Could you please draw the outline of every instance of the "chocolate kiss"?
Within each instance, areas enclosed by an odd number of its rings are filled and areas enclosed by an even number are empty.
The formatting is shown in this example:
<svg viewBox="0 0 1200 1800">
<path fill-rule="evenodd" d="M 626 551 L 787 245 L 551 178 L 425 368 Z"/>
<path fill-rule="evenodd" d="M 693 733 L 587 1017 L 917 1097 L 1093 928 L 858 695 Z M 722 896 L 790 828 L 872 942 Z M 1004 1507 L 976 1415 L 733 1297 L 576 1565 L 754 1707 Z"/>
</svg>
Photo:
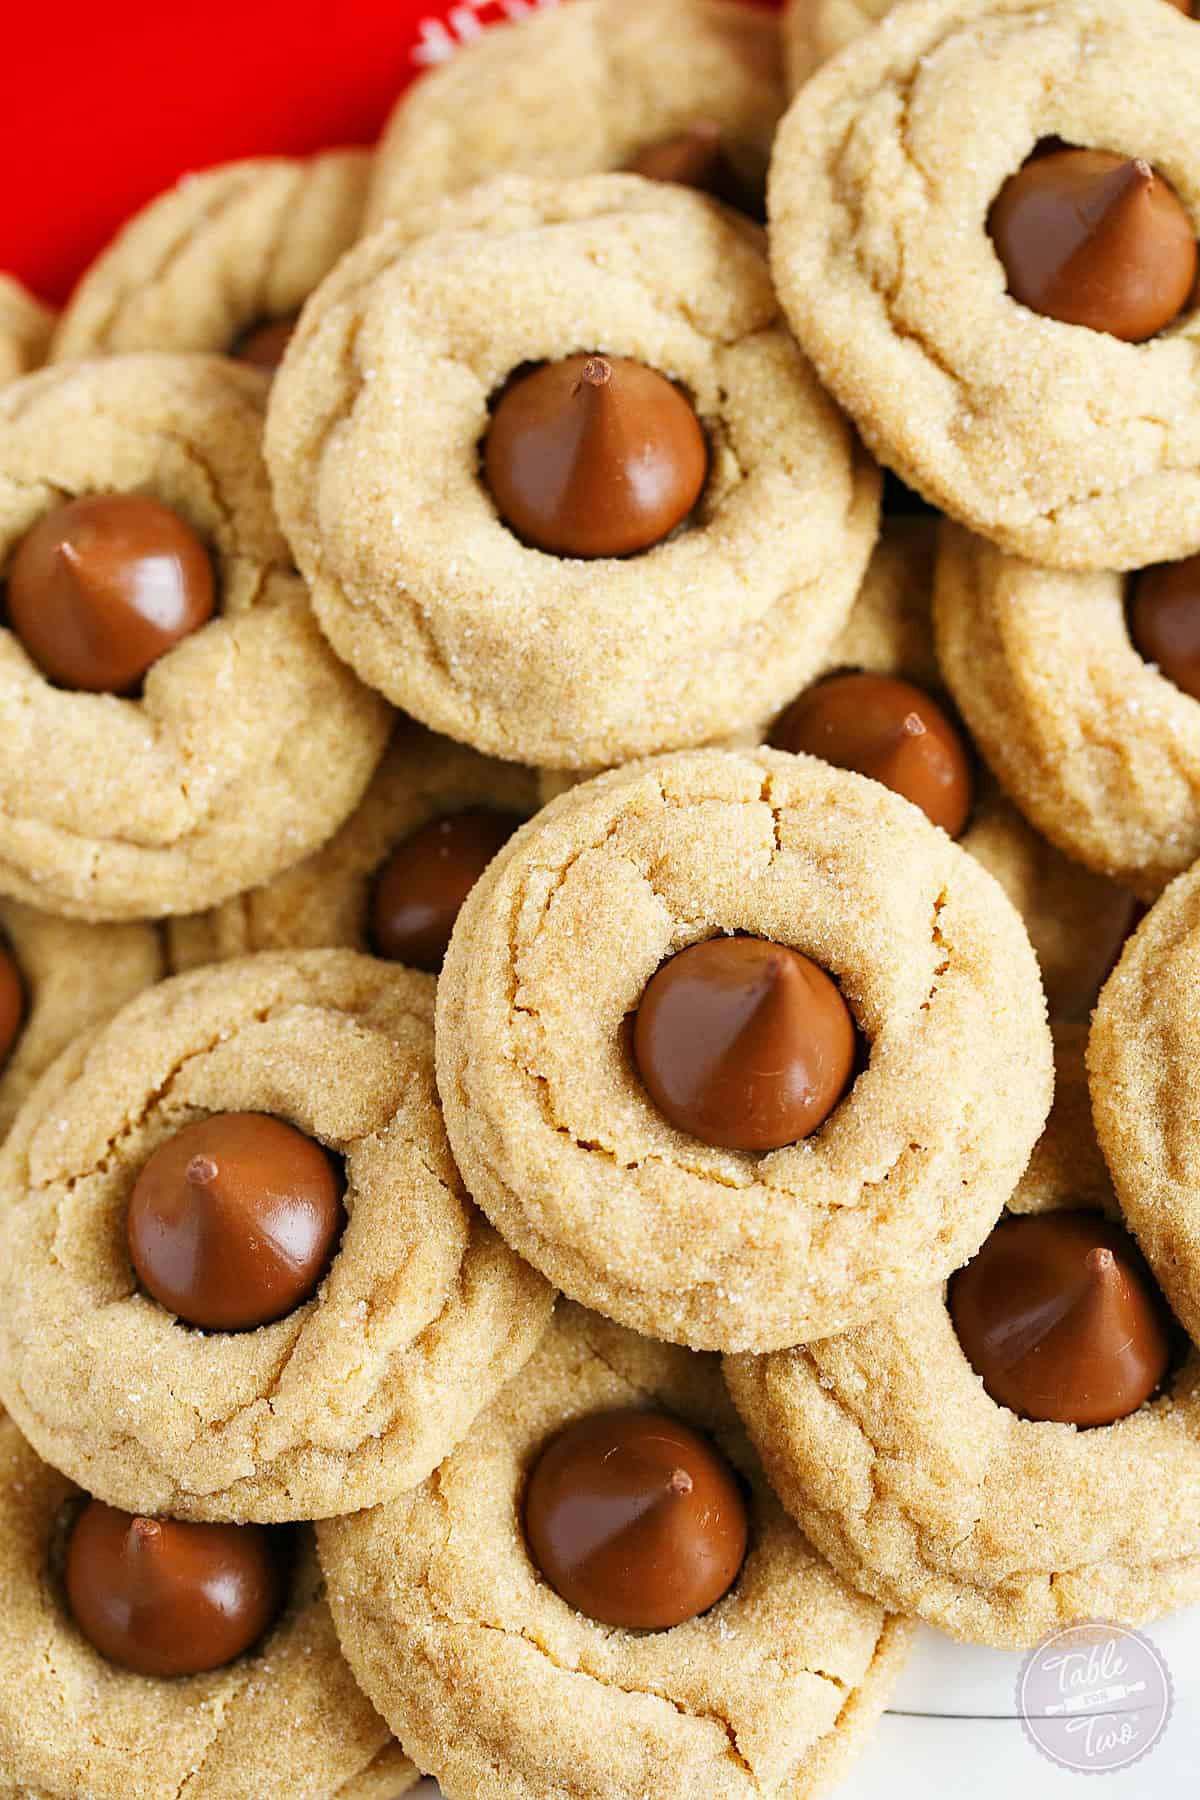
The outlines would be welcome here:
<svg viewBox="0 0 1200 1800">
<path fill-rule="evenodd" d="M 26 1008 L 26 996 L 20 972 L 14 959 L 6 947 L 0 942 L 0 1068 L 4 1064 L 15 1043 L 23 1022 Z"/>
<path fill-rule="evenodd" d="M 823 970 L 792 949 L 751 938 L 729 938 L 698 943 L 664 964 L 646 987 L 635 1021 L 634 1048 L 640 1074 L 657 1106 L 674 1125 L 708 1143 L 736 1149 L 769 1151 L 807 1136 L 825 1120 L 839 1100 L 852 1071 L 855 1049 L 854 1024 L 840 992 Z"/>
<path fill-rule="evenodd" d="M 1162 675 L 1192 697 L 1200 700 L 1200 554 L 1176 563 L 1155 566 L 1144 571 L 1134 581 L 1130 611 L 1130 630 L 1136 648 L 1146 660 L 1156 665 Z"/>
<path fill-rule="evenodd" d="M 1112 1423 L 1137 1409 L 1158 1388 L 1171 1363 L 1171 1336 L 1168 1312 L 1131 1238 L 1097 1214 L 1064 1212 L 1002 1220 L 976 1258 L 951 1282 L 949 1308 L 964 1351 L 991 1397 L 1022 1416 L 1086 1427 Z"/>
<path fill-rule="evenodd" d="M 78 1515 L 66 1547 L 64 1578 L 69 1608 L 82 1634 L 107 1660 L 147 1676 L 174 1677 L 219 1667 L 243 1654 L 261 1636 L 279 1610 L 285 1575 L 273 1541 L 261 1526 L 195 1525 L 128 1515 L 92 1499 Z"/>
<path fill-rule="evenodd" d="M 486 476 L 497 507 L 510 528 L 529 543 L 545 551 L 581 558 L 621 556 L 650 548 L 684 520 L 700 495 L 707 472 L 707 448 L 699 422 L 687 398 L 662 374 L 633 360 L 577 356 L 537 368 L 508 387 L 497 405 L 485 446 Z"/>
<path fill-rule="evenodd" d="M 567 1603 L 594 1620 L 629 1629 L 663 1630 L 706 1612 L 728 1592 L 741 1567 L 747 1544 L 747 1510 L 734 1472 L 714 1442 L 685 1424 L 664 1414 L 608 1411 L 580 1418 L 549 1443 L 531 1472 L 525 1500 L 525 1523 L 532 1560 L 550 1585 Z"/>
<path fill-rule="evenodd" d="M 869 671 L 828 677 L 800 695 L 777 721 L 769 740 L 779 749 L 812 754 L 839 766 L 870 776 L 920 807 L 933 822 L 955 837 L 965 828 L 973 802 L 973 779 L 968 748 L 956 725 L 931 696 L 907 681 Z"/>
<path fill-rule="evenodd" d="M 53 507 L 24 535 L 15 552 L 7 575 L 7 621 L 33 662 L 57 685 L 85 691 L 132 695 L 155 661 L 208 621 L 216 605 L 215 583 L 208 549 L 182 517 L 150 497 L 129 492 L 85 495 Z"/>
<path fill-rule="evenodd" d="M 322 1148 L 286 1122 L 265 1115 L 229 1113 L 198 1120 L 161 1145 L 141 1170 L 130 1199 L 126 1228 L 131 1259 L 145 1290 L 182 1320 L 209 1330 L 247 1330 L 279 1318 L 312 1295 L 326 1271 L 344 1220 L 339 1174 Z"/>
<path fill-rule="evenodd" d="M 1192 225 L 1172 187 L 1145 161 L 1087 149 L 1068 149 L 1034 158 L 1006 183 L 992 209 L 989 225 L 1013 297 L 1038 313 L 1134 342 L 1145 341 L 1167 326 L 1188 302 L 1197 277 L 1197 249 Z"/>
<path fill-rule="evenodd" d="M 758 222 L 765 222 L 765 166 L 752 173 L 749 153 L 743 158 L 735 158 L 726 146 L 721 127 L 712 120 L 698 119 L 678 135 L 644 147 L 628 163 L 628 170 L 645 178 L 673 183 L 704 192 Z"/>
</svg>

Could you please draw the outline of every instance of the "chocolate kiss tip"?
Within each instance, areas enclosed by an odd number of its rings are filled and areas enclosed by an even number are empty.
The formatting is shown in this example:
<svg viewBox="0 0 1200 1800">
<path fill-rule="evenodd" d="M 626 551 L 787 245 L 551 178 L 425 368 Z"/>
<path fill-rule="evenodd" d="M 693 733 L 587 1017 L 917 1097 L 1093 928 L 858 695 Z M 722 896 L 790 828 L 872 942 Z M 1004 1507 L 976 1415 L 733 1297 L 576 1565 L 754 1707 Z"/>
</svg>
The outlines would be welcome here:
<svg viewBox="0 0 1200 1800">
<path fill-rule="evenodd" d="M 667 1484 L 669 1492 L 679 1495 L 687 1495 L 693 1491 L 694 1483 L 692 1476 L 685 1469 L 677 1468 L 670 1476 Z"/>
<path fill-rule="evenodd" d="M 1154 168 L 1144 158 L 1137 158 L 1133 160 L 1132 166 L 1141 185 L 1148 188 L 1153 185 L 1155 178 Z"/>
<path fill-rule="evenodd" d="M 218 1166 L 212 1158 L 203 1154 L 197 1154 L 190 1159 L 186 1169 L 186 1179 L 190 1185 L 203 1187 L 211 1184 L 218 1177 Z"/>
<path fill-rule="evenodd" d="M 1107 1276 L 1116 1268 L 1116 1260 L 1111 1250 L 1101 1245 L 1089 1252 L 1085 1260 L 1085 1266 L 1092 1272 L 1100 1276 Z"/>
<path fill-rule="evenodd" d="M 916 712 L 909 712 L 903 722 L 903 730 L 906 735 L 915 737 L 924 735 L 926 730 L 925 724 Z"/>
<path fill-rule="evenodd" d="M 587 359 L 581 372 L 581 381 L 593 387 L 603 387 L 612 379 L 613 371 L 612 366 L 605 358 L 597 356 Z"/>
<path fill-rule="evenodd" d="M 155 1547 L 163 1537 L 162 1525 L 156 1520 L 137 1516 L 132 1519 L 129 1529 L 127 1541 L 130 1551 L 135 1552 Z"/>
</svg>

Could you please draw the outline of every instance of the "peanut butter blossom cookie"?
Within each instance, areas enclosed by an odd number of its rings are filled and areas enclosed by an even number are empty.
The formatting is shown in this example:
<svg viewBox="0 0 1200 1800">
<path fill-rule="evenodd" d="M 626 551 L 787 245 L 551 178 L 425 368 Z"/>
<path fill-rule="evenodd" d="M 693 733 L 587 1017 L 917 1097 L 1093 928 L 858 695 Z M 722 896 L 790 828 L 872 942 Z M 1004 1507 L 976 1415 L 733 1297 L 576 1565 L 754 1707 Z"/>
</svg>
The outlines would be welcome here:
<svg viewBox="0 0 1200 1800">
<path fill-rule="evenodd" d="M 54 361 L 132 350 L 220 351 L 272 371 L 281 358 L 300 306 L 359 235 L 370 167 L 368 152 L 344 149 L 302 160 L 267 158 L 227 164 L 184 179 L 130 220 L 81 280 L 59 322 L 50 353 Z"/>
<path fill-rule="evenodd" d="M 0 1166 L 4 1204 L 0 1396 L 36 1448 L 101 1499 L 132 1511 L 223 1521 L 299 1519 L 373 1504 L 426 1476 L 533 1348 L 549 1314 L 551 1290 L 499 1242 L 470 1206 L 446 1145 L 432 1077 L 432 979 L 346 950 L 265 955 L 173 978 L 132 1003 L 106 1028 L 77 1040 L 38 1086 L 9 1137 Z"/>
<path fill-rule="evenodd" d="M 1200 318 L 1193 306 L 1200 213 L 1200 32 L 1172 5 L 1118 0 L 1099 9 L 1083 0 L 1034 9 L 1024 0 L 928 0 L 899 8 L 805 84 L 778 132 L 770 189 L 772 263 L 784 309 L 806 351 L 878 456 L 938 507 L 1011 552 L 1064 569 L 1130 569 L 1191 554 L 1200 548 L 1200 403 L 1195 354 Z"/>
<path fill-rule="evenodd" d="M 978 1246 L 1019 1176 L 1050 1106 L 1050 1042 L 1035 958 L 1019 919 L 995 881 L 916 810 L 877 783 L 802 756 L 766 751 L 688 753 L 613 772 L 566 793 L 506 845 L 463 905 L 438 988 L 438 1079 L 453 1147 L 474 1196 L 509 1242 L 567 1292 L 639 1331 L 695 1345 L 766 1349 L 821 1336 L 895 1305 L 938 1270 L 946 1274 Z"/>
<path fill-rule="evenodd" d="M 0 1580 L 5 1597 L 4 1635 L 0 1648 L 0 1778 L 6 1792 L 48 1800 L 126 1800 L 134 1770 L 139 1796 L 187 1795 L 198 1800 L 255 1800 L 274 1792 L 311 1800 L 368 1800 L 401 1794 L 419 1777 L 358 1687 L 340 1654 L 310 1536 L 243 1525 L 200 1525 L 121 1513 L 94 1500 L 36 1457 L 11 1420 L 0 1418 Z"/>
<path fill-rule="evenodd" d="M 393 1503 L 320 1528 L 319 1547 L 342 1647 L 368 1694 L 395 1728 L 401 1720 L 416 1758 L 452 1793 L 496 1792 L 514 1800 L 635 1800 L 652 1793 L 805 1800 L 839 1778 L 881 1709 L 908 1647 L 909 1627 L 845 1587 L 812 1552 L 769 1491 L 710 1359 L 636 1337 L 572 1306 L 562 1306 L 528 1367 L 477 1421 L 469 1438 L 424 1485 Z"/>
<path fill-rule="evenodd" d="M 44 360 L 54 326 L 54 314 L 12 277 L 0 273 L 0 386 L 39 366 Z"/>
<path fill-rule="evenodd" d="M 434 233 L 416 241 L 405 225 L 383 227 L 351 254 L 312 300 L 273 391 L 267 449 L 281 518 L 329 640 L 366 681 L 430 726 L 513 761 L 582 768 L 709 737 L 770 715 L 821 662 L 848 613 L 877 530 L 878 478 L 782 326 L 766 268 L 751 233 L 705 199 L 671 184 L 611 175 L 563 185 L 511 179 L 447 206 Z"/>
<path fill-rule="evenodd" d="M 439 196 L 470 188 L 502 171 L 558 179 L 624 169 L 702 189 L 752 216 L 763 217 L 769 148 L 783 104 L 778 22 L 771 13 L 739 0 L 577 0 L 569 7 L 546 9 L 520 22 L 491 29 L 404 93 L 384 132 L 376 157 L 367 215 L 369 229 L 389 217 L 408 218 Z"/>
<path fill-rule="evenodd" d="M 534 772 L 484 757 L 400 717 L 386 753 L 357 811 L 323 848 L 263 888 L 246 893 L 208 913 L 171 921 L 167 930 L 172 967 L 177 970 L 262 950 L 340 946 L 361 950 L 437 974 L 460 905 L 497 850 L 538 805 Z"/>
<path fill-rule="evenodd" d="M 323 642 L 275 521 L 260 454 L 265 378 L 215 357 L 127 356 L 46 370 L 0 393 L 0 576 L 4 584 L 4 629 L 0 631 L 0 700 L 7 723 L 0 754 L 5 809 L 0 824 L 0 892 L 35 906 L 83 919 L 136 918 L 197 909 L 270 877 L 324 841 L 357 804 L 385 747 L 390 720 L 383 702 L 365 692 Z"/>
<path fill-rule="evenodd" d="M 1194 868 L 1171 884 L 1140 925 L 1100 997 L 1088 1046 L 1088 1062 L 1097 1131 L 1126 1216 L 1180 1320 L 1194 1340 L 1200 1340 L 1200 1212 L 1196 1171 L 1200 1147 L 1197 1119 L 1195 1055 L 1198 1035 L 1195 998 L 1200 955 L 1200 870 Z"/>
<path fill-rule="evenodd" d="M 813 1543 L 860 1589 L 965 1640 L 1009 1647 L 1029 1645 L 1063 1622 L 1100 1618 L 1143 1622 L 1200 1599 L 1200 1537 L 1193 1498 L 1200 1473 L 1200 1364 L 1126 1226 L 1133 1225 L 1159 1268 L 1174 1267 L 1176 1289 L 1195 1282 L 1195 1263 L 1158 1258 L 1142 1212 L 1121 1212 L 1092 1128 L 1083 1060 L 1084 1029 L 1071 1026 L 1059 1034 L 1057 1095 L 1050 1123 L 1002 1218 L 975 1258 L 951 1278 L 860 1329 L 772 1356 L 727 1358 L 726 1379 L 778 1493 Z"/>
<path fill-rule="evenodd" d="M 939 655 L 948 682 L 983 752 L 1022 811 L 1067 854 L 1151 897 L 1200 856 L 1200 556 L 1141 570 L 1132 576 L 1056 572 L 1019 561 L 959 529 L 943 533 L 937 577 L 936 622 Z"/>
</svg>

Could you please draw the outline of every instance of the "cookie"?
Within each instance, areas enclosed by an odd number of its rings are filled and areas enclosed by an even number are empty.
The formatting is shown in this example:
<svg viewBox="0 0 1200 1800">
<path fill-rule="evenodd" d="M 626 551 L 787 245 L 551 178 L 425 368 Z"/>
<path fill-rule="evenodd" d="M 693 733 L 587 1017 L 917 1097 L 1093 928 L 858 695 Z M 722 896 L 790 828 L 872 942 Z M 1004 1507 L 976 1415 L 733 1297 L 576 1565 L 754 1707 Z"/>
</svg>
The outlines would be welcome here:
<svg viewBox="0 0 1200 1800">
<path fill-rule="evenodd" d="M 376 1776 L 387 1771 L 389 1796 L 405 1792 L 420 1778 L 357 1686 L 339 1651 L 311 1539 L 296 1545 L 283 1612 L 257 1647 L 222 1669 L 168 1680 L 134 1673 L 109 1661 L 87 1641 L 71 1615 L 63 1581 L 64 1544 L 84 1498 L 73 1484 L 37 1458 L 11 1420 L 0 1418 L 0 1587 L 6 1599 L 0 1643 L 0 1783 L 6 1793 L 46 1800 L 125 1800 L 135 1766 L 139 1800 L 171 1800 L 183 1790 L 198 1800 L 256 1800 L 269 1791 L 313 1800 L 368 1800 Z M 307 1722 L 304 1732 L 292 1728 L 298 1716 Z"/>
<path fill-rule="evenodd" d="M 1196 959 L 1200 952 L 1200 875 L 1195 868 L 1172 883 L 1139 926 L 1100 997 L 1088 1046 L 1088 1063 L 1097 1132 L 1124 1212 L 1183 1326 L 1194 1339 L 1200 1339 L 1200 1218 L 1197 1214 L 1194 1042 L 1197 1030 L 1194 1004 Z"/>
<path fill-rule="evenodd" d="M 376 158 L 367 211 L 368 230 L 390 217 L 407 218 L 437 198 L 488 180 L 500 170 L 555 180 L 629 168 L 645 153 L 667 147 L 699 127 L 712 130 L 750 180 L 763 178 L 776 122 L 784 106 L 777 19 L 739 0 L 580 0 L 491 29 L 404 93 L 385 129 Z"/>
<path fill-rule="evenodd" d="M 460 225 L 414 241 L 404 226 L 383 227 L 348 256 L 310 303 L 273 390 L 266 442 L 277 504 L 325 635 L 362 678 L 426 724 L 487 753 L 538 765 L 586 767 L 707 738 L 769 715 L 820 663 L 849 610 L 877 530 L 878 477 L 780 325 L 766 267 L 745 230 L 703 198 L 669 184 L 608 175 L 565 185 L 512 180 L 464 201 Z M 671 376 L 660 383 L 709 463 L 692 520 L 642 554 L 556 555 L 532 547 L 505 523 L 480 472 L 480 440 L 492 434 L 494 401 L 516 370 L 598 348 L 597 382 L 623 358 L 617 382 Z"/>
<path fill-rule="evenodd" d="M 93 926 L 39 912 L 18 902 L 0 899 L 0 956 L 6 948 L 16 966 L 23 998 L 19 1030 L 7 1059 L 0 1057 L 0 1140 L 39 1077 L 73 1038 L 110 1017 L 128 1000 L 158 980 L 165 971 L 164 945 L 156 927 L 143 923 Z"/>
<path fill-rule="evenodd" d="M 7 629 L 0 632 L 4 815 L 0 823 L 0 892 L 42 909 L 84 919 L 131 919 L 196 910 L 270 878 L 324 842 L 357 804 L 385 746 L 391 715 L 331 654 L 318 631 L 274 519 L 259 448 L 266 386 L 263 377 L 221 359 L 146 354 L 64 366 L 28 377 L 0 393 L 0 560 L 8 579 Z M 33 561 L 25 633 L 14 630 L 14 572 L 29 545 L 88 496 L 140 499 L 137 530 L 148 507 L 189 545 L 220 614 L 165 649 L 134 691 L 80 691 L 89 669 L 49 676 L 34 658 L 93 642 L 65 606 L 108 605 L 133 553 L 116 535 L 64 566 L 53 544 Z M 57 581 L 63 566 L 81 571 L 75 586 Z"/>
<path fill-rule="evenodd" d="M 1200 856 L 1200 702 L 1140 655 L 1130 636 L 1127 583 L 1117 574 L 1076 574 L 1048 570 L 1006 555 L 968 533 L 948 527 L 943 535 L 937 570 L 935 616 L 939 658 L 950 688 L 985 756 L 1022 811 L 1068 855 L 1150 897 Z"/>
<path fill-rule="evenodd" d="M 366 951 L 376 948 L 372 926 L 373 900 L 390 854 L 440 822 L 480 812 L 517 821 L 538 809 L 537 781 L 533 772 L 481 756 L 400 717 L 386 753 L 359 807 L 323 848 L 264 887 L 244 894 L 207 913 L 169 921 L 167 933 L 172 969 L 181 970 L 258 951 L 336 946 Z M 430 860 L 445 867 L 447 845 L 435 842 L 429 845 Z"/>
<path fill-rule="evenodd" d="M 452 1145 L 472 1194 L 507 1240 L 570 1295 L 637 1330 L 701 1348 L 776 1348 L 822 1336 L 894 1305 L 937 1272 L 948 1273 L 979 1244 L 1023 1168 L 1050 1106 L 1050 1043 L 1035 959 L 1020 921 L 994 880 L 910 806 L 878 784 L 806 757 L 760 752 L 692 752 L 616 771 L 563 795 L 503 849 L 462 909 L 438 989 L 437 1077 Z M 762 1155 L 717 1146 L 671 1124 L 637 1074 L 627 1022 L 663 961 L 722 934 L 745 934 L 805 954 L 838 985 L 858 1033 L 858 1070 L 845 1097 L 817 1134 Z"/>
<path fill-rule="evenodd" d="M 786 1519 L 743 1436 L 711 1359 L 640 1339 L 572 1306 L 561 1306 L 533 1360 L 478 1421 L 469 1438 L 422 1487 L 388 1506 L 322 1525 L 318 1542 L 339 1636 L 359 1680 L 392 1724 L 404 1720 L 415 1755 L 437 1774 L 447 1792 L 519 1800 L 639 1800 L 648 1793 L 807 1797 L 837 1779 L 877 1717 L 908 1646 L 910 1628 L 841 1586 Z M 749 1516 L 751 1548 L 732 1589 L 706 1614 L 657 1631 L 613 1630 L 566 1603 L 534 1565 L 521 1520 L 530 1472 L 549 1435 L 602 1410 L 659 1409 L 713 1441 L 737 1471 Z"/>
<path fill-rule="evenodd" d="M 208 351 L 236 354 L 258 327 L 293 319 L 308 296 L 360 234 L 371 160 L 365 150 L 338 150 L 306 159 L 266 158 L 230 163 L 186 177 L 135 215 L 83 276 L 60 319 L 50 352 L 53 361 L 140 350 Z"/>
<path fill-rule="evenodd" d="M 1091 1428 L 1021 1416 L 991 1397 L 962 1348 L 942 1286 L 931 1286 L 889 1315 L 848 1334 L 768 1357 L 727 1358 L 726 1380 L 778 1494 L 814 1544 L 848 1580 L 886 1605 L 911 1613 L 964 1640 L 1011 1648 L 1026 1646 L 1066 1622 L 1097 1617 L 1137 1623 L 1200 1599 L 1200 1540 L 1193 1497 L 1200 1472 L 1200 1362 L 1191 1351 L 1157 1396 L 1116 1422 Z M 1057 1099 L 1046 1131 L 1009 1203 L 1010 1214 L 1069 1214 L 1081 1208 L 1121 1217 L 1092 1127 L 1083 1064 L 1083 1029 L 1075 1026 L 1059 1033 Z"/>
<path fill-rule="evenodd" d="M 1200 422 L 1195 355 L 1200 317 L 1185 304 L 1195 250 L 1186 219 L 1200 217 L 1200 33 L 1174 7 L 1119 0 L 1099 11 L 1083 0 L 1036 9 L 1023 0 L 927 0 L 896 9 L 803 87 L 778 131 L 770 183 L 771 259 L 783 307 L 806 353 L 880 459 L 942 510 L 1012 553 L 1061 569 L 1128 569 L 1200 549 Z M 1024 304 L 1012 294 L 1013 251 L 1001 262 L 993 203 L 1039 145 L 1054 137 L 1129 158 L 1130 179 L 1156 186 L 1184 235 L 1180 316 L 1150 341 L 1127 342 Z M 1157 264 L 1144 291 L 1159 291 Z"/>
<path fill-rule="evenodd" d="M 4 1202 L 0 1397 L 37 1450 L 110 1505 L 183 1518 L 283 1520 L 365 1507 L 425 1478 L 533 1347 L 548 1315 L 551 1293 L 475 1216 L 449 1154 L 432 1081 L 433 981 L 345 950 L 259 956 L 169 979 L 131 1003 L 111 1024 L 76 1041 L 38 1086 L 10 1134 L 0 1164 Z M 346 1226 L 314 1296 L 257 1330 L 195 1330 L 150 1296 L 135 1274 L 131 1190 L 150 1157 L 198 1119 L 245 1112 L 289 1119 L 342 1161 Z M 217 1268 L 218 1299 L 237 1299 L 242 1285 Z"/>
<path fill-rule="evenodd" d="M 12 277 L 0 273 L 0 387 L 35 368 L 44 361 L 54 323 L 54 314 Z"/>
</svg>

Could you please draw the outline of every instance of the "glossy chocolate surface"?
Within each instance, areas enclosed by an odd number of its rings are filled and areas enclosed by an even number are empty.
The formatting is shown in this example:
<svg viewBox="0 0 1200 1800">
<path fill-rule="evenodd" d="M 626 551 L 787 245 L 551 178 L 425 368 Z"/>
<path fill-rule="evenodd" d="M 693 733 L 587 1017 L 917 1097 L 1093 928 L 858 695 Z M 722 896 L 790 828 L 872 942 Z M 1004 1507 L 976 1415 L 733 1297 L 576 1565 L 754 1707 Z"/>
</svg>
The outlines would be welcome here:
<svg viewBox="0 0 1200 1800">
<path fill-rule="evenodd" d="M 645 551 L 664 538 L 687 518 L 698 500 L 707 476 L 707 447 L 699 421 L 686 396 L 662 374 L 629 359 L 582 355 L 543 365 L 512 382 L 497 403 L 483 449 L 486 480 L 501 517 L 521 540 L 544 551 L 575 558 L 618 557 Z"/>
<path fill-rule="evenodd" d="M 1068 148 L 1034 157 L 1005 184 L 991 209 L 989 228 L 1013 297 L 1037 313 L 1136 343 L 1149 339 L 1167 327 L 1189 303 L 1197 278 L 1197 249 L 1192 222 L 1170 184 L 1143 159 L 1126 159 L 1104 151 Z"/>
<path fill-rule="evenodd" d="M 629 1629 L 664 1630 L 710 1610 L 734 1584 L 746 1553 L 748 1525 L 745 1501 L 733 1470 L 712 1440 L 685 1424 L 659 1412 L 607 1411 L 582 1417 L 551 1441 L 533 1470 L 526 1497 L 524 1526 L 533 1560 L 551 1586 L 570 1606 L 601 1623 Z"/>
<path fill-rule="evenodd" d="M 634 1023 L 634 1054 L 639 1073 L 658 1109 L 678 1128 L 711 1145 L 758 1152 L 778 1148 L 810 1135 L 833 1111 L 850 1081 L 856 1050 L 856 1027 L 837 987 L 825 972 L 798 951 L 753 938 L 724 936 L 690 946 L 663 964 L 646 987 Z"/>
<path fill-rule="evenodd" d="M 917 805 L 931 821 L 956 838 L 966 826 L 973 800 L 973 774 L 965 738 L 943 708 L 923 688 L 894 677 L 870 673 L 846 673 L 819 682 L 800 695 L 781 716 L 770 733 L 775 748 L 817 756 L 838 767 L 870 776 Z"/>
<path fill-rule="evenodd" d="M 1156 1393 L 1172 1361 L 1172 1321 L 1164 1300 L 1130 1235 L 1097 1212 L 1078 1210 L 1006 1217 L 998 1224 L 973 1261 L 953 1277 L 947 1294 L 950 1312 L 964 1352 L 992 1398 L 1025 1418 L 1089 1427 L 1112 1423 L 1130 1414 Z"/>
<path fill-rule="evenodd" d="M 30 657 L 50 680 L 69 689 L 124 695 L 134 693 L 152 664 L 211 618 L 215 607 L 215 582 L 208 550 L 190 526 L 173 511 L 147 496 L 122 493 L 82 497 L 50 509 L 20 541 L 7 572 L 6 620 Z"/>
<path fill-rule="evenodd" d="M 224 1113 L 190 1123 L 155 1151 L 136 1179 L 127 1214 L 128 1247 L 135 1270 L 145 1290 L 186 1323 L 214 1331 L 249 1330 L 286 1315 L 313 1294 L 330 1264 L 344 1223 L 341 1175 L 333 1159 L 320 1145 L 286 1122 L 257 1113 Z"/>
</svg>

